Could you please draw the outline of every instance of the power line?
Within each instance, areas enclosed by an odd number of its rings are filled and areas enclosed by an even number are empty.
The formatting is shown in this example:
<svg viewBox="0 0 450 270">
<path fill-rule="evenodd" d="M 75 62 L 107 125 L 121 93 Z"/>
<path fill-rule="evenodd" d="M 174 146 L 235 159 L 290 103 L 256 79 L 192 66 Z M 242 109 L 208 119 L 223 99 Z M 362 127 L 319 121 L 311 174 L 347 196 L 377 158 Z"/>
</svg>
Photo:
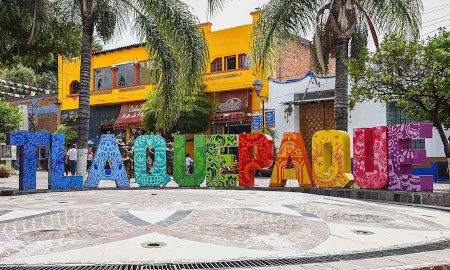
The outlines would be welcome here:
<svg viewBox="0 0 450 270">
<path fill-rule="evenodd" d="M 426 21 L 422 24 L 427 24 L 431 22 L 445 18 L 450 16 L 450 14 L 448 14 L 443 16 L 427 21 Z"/>
<path fill-rule="evenodd" d="M 423 36 L 426 36 L 435 32 L 439 31 L 439 27 L 438 29 L 436 29 L 427 33 L 423 34 Z M 443 28 L 450 27 L 450 25 L 447 25 L 442 27 L 445 27 Z"/>
<path fill-rule="evenodd" d="M 445 4 L 438 6 L 430 8 L 429 10 L 423 13 L 424 15 L 439 11 L 446 8 L 450 7 L 450 3 L 446 3 L 448 4 Z"/>
<path fill-rule="evenodd" d="M 429 25 L 423 27 L 423 28 L 427 28 L 438 24 L 444 23 L 450 20 L 448 19 L 444 19 L 446 20 L 439 21 Z"/>
</svg>

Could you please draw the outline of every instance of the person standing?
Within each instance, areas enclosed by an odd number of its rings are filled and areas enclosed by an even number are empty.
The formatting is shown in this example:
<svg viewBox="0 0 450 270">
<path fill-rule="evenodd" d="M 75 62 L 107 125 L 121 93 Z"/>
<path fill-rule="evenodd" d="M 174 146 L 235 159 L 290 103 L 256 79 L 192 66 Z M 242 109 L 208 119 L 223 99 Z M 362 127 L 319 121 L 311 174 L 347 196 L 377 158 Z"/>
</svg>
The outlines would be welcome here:
<svg viewBox="0 0 450 270">
<path fill-rule="evenodd" d="M 187 153 L 186 156 L 186 173 L 191 174 L 193 173 L 193 164 L 194 162 L 192 158 L 191 158 L 189 153 Z"/>
<path fill-rule="evenodd" d="M 76 174 L 77 156 L 77 146 L 75 143 L 69 151 L 68 151 L 67 155 L 69 160 L 71 175 L 75 175 Z"/>
<path fill-rule="evenodd" d="M 93 159 L 94 155 L 92 148 L 93 147 L 89 147 L 87 155 L 87 170 L 89 170 L 92 164 Z"/>
<path fill-rule="evenodd" d="M 70 169 L 70 165 L 68 155 L 68 147 L 65 147 L 65 163 L 64 161 L 65 165 L 64 167 L 65 173 L 65 175 L 68 176 L 69 174 Z"/>
</svg>

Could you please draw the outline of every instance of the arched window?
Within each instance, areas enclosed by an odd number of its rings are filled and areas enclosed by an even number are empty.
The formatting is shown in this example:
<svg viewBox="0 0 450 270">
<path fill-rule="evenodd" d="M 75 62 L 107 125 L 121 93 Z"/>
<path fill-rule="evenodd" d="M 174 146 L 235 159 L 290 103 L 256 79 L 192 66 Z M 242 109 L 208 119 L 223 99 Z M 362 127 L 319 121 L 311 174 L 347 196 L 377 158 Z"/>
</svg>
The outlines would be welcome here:
<svg viewBox="0 0 450 270">
<path fill-rule="evenodd" d="M 70 93 L 71 95 L 75 94 L 79 94 L 79 82 L 75 80 L 71 82 L 70 87 Z"/>
<path fill-rule="evenodd" d="M 216 58 L 211 64 L 211 72 L 218 72 L 222 71 L 222 58 Z"/>
</svg>

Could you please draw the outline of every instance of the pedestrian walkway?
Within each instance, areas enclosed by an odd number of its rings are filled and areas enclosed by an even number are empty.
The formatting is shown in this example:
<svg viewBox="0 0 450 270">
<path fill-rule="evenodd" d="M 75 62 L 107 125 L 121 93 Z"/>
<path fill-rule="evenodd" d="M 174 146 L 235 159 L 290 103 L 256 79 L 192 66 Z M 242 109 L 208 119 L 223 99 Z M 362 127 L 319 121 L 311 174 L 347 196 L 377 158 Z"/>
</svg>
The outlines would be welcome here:
<svg viewBox="0 0 450 270">
<path fill-rule="evenodd" d="M 281 265 L 267 269 L 376 269 L 389 267 L 408 269 L 413 267 L 450 264 L 450 213 L 444 211 L 397 205 L 384 204 L 298 193 L 236 190 L 201 190 L 174 189 L 170 190 L 105 190 L 77 192 L 48 193 L 23 196 L 0 197 L 0 264 L 91 264 L 212 262 L 234 260 L 255 260 L 325 256 L 321 263 L 313 260 L 306 264 L 291 266 Z"/>
</svg>

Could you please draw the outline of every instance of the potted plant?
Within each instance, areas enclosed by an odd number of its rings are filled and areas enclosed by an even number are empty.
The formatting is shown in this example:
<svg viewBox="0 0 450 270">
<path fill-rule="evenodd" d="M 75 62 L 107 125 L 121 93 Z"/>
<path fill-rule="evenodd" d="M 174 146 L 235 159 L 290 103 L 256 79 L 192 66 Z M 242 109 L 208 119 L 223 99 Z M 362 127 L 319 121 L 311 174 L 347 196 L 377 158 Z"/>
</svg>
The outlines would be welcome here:
<svg viewBox="0 0 450 270">
<path fill-rule="evenodd" d="M 4 164 L 0 164 L 0 178 L 8 178 L 11 174 L 12 170 L 11 166 L 8 166 Z"/>
</svg>

